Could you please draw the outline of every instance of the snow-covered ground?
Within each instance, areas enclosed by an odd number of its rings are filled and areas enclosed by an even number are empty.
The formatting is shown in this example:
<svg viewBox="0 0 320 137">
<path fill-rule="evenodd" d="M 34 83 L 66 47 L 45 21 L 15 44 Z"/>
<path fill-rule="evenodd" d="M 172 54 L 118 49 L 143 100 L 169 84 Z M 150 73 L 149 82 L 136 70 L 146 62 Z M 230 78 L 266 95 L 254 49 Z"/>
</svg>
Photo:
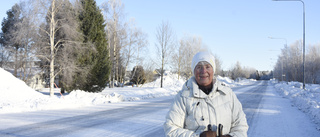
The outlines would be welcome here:
<svg viewBox="0 0 320 137">
<path fill-rule="evenodd" d="M 30 111 L 47 110 L 55 109 L 74 108 L 96 105 L 108 103 L 128 101 L 140 100 L 148 98 L 152 98 L 166 96 L 171 96 L 176 94 L 181 88 L 185 81 L 181 79 L 179 81 L 177 75 L 169 73 L 164 77 L 164 88 L 160 88 L 160 79 L 150 83 L 147 83 L 143 85 L 138 87 L 134 87 L 130 86 L 119 88 L 107 88 L 100 93 L 90 93 L 78 90 L 70 92 L 69 94 L 63 94 L 63 96 L 59 95 L 60 91 L 59 89 L 55 89 L 55 95 L 57 96 L 51 97 L 49 95 L 49 89 L 43 89 L 40 91 L 36 91 L 29 87 L 22 81 L 16 78 L 10 73 L 1 68 L 0 69 L 0 113 L 13 113 Z M 251 80 L 244 80 L 241 82 L 235 82 L 227 78 L 217 77 L 227 85 L 231 87 L 250 83 Z"/>
<path fill-rule="evenodd" d="M 96 105 L 108 103 L 128 101 L 139 100 L 147 98 L 153 98 L 163 96 L 171 96 L 175 94 L 181 87 L 184 81 L 180 80 L 180 81 L 177 80 L 175 75 L 166 76 L 164 85 L 168 88 L 159 88 L 159 84 L 157 84 L 158 81 L 151 83 L 146 84 L 141 87 L 135 87 L 111 88 L 107 88 L 100 93 L 90 93 L 78 90 L 77 91 L 73 91 L 68 94 L 63 94 L 63 96 L 59 95 L 60 91 L 59 89 L 55 89 L 55 96 L 50 98 L 49 93 L 49 89 L 43 89 L 40 91 L 36 91 L 29 87 L 22 81 L 16 78 L 10 73 L 1 68 L 0 69 L 0 113 L 13 113 L 30 111 L 47 110 L 55 109 L 74 108 Z"/>
<path fill-rule="evenodd" d="M 251 118 L 251 124 L 249 123 L 248 137 L 267 137 L 274 136 L 297 137 L 301 136 L 305 137 L 312 136 L 320 136 L 320 131 L 316 129 L 317 125 L 310 118 L 310 117 L 301 111 L 296 107 L 292 103 L 289 99 L 285 98 L 280 95 L 275 87 L 269 82 L 260 103 L 258 108 L 254 110 L 254 114 Z M 246 115 L 248 119 L 250 122 L 250 115 Z M 245 109 L 245 113 L 250 114 L 250 111 L 246 113 L 246 107 Z"/>
<path fill-rule="evenodd" d="M 181 88 L 185 81 L 183 80 L 177 80 L 177 75 L 169 73 L 164 79 L 164 88 L 160 88 L 160 80 L 156 80 L 155 82 L 145 84 L 140 87 L 107 88 L 100 93 L 89 93 L 82 91 L 72 91 L 71 93 L 61 96 L 58 89 L 55 90 L 57 96 L 51 97 L 48 94 L 48 89 L 44 89 L 40 91 L 36 91 L 27 86 L 24 82 L 16 78 L 10 73 L 0 68 L 0 114 L 11 113 L 19 113 L 31 111 L 47 110 L 84 107 L 120 102 L 125 102 L 144 99 L 175 95 Z M 291 103 L 310 117 L 317 126 L 316 128 L 320 130 L 320 85 L 306 85 L 306 90 L 301 90 L 301 83 L 296 82 L 284 83 L 278 83 L 272 80 L 268 83 L 277 89 L 274 92 L 274 88 L 270 89 L 271 96 L 279 96 L 279 94 L 291 101 Z M 218 77 L 220 81 L 224 82 L 227 86 L 234 87 L 251 84 L 255 82 L 254 80 L 241 80 L 236 82 L 228 78 Z M 260 111 L 269 111 L 266 113 L 279 113 L 280 110 L 269 112 L 272 108 L 268 108 L 268 106 L 263 106 L 264 108 Z M 284 114 L 296 113 L 296 111 L 292 109 L 286 109 Z M 266 127 L 257 126 L 257 133 L 261 130 L 265 130 Z M 288 105 L 285 103 L 279 103 L 278 105 Z M 265 122 L 271 121 L 268 118 Z M 269 100 L 269 104 L 274 102 Z M 279 100 L 278 98 L 274 98 L 275 100 Z M 266 117 L 262 117 L 261 121 Z M 275 95 L 276 91 L 278 95 Z M 277 130 L 283 130 L 282 128 Z"/>
<path fill-rule="evenodd" d="M 313 121 L 313 122 L 317 124 L 317 129 L 320 130 L 320 85 L 318 84 L 306 84 L 305 86 L 305 90 L 301 87 L 303 87 L 302 83 L 296 82 L 279 82 L 271 81 L 270 83 L 274 84 L 275 88 L 276 88 L 278 93 L 282 96 L 289 99 L 294 106 L 295 106 L 300 110 L 306 113 Z"/>
</svg>

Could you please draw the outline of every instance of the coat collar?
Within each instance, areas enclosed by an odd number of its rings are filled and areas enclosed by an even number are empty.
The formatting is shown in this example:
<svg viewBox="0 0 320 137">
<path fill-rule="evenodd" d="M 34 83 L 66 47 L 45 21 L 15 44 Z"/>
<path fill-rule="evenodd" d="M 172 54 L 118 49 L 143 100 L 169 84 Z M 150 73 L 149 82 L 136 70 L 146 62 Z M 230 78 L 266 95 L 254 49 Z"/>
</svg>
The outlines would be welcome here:
<svg viewBox="0 0 320 137">
<path fill-rule="evenodd" d="M 191 88 L 191 95 L 192 93 L 194 97 L 202 98 L 206 98 L 209 96 L 203 92 L 199 87 L 196 81 L 194 76 L 192 77 L 186 82 L 186 87 L 190 90 Z M 212 93 L 211 91 L 209 95 L 214 94 L 216 92 L 220 92 L 224 94 L 225 96 L 226 92 L 224 89 L 224 85 L 222 85 L 222 83 L 214 77 L 214 78 L 216 82 L 214 83 Z"/>
</svg>

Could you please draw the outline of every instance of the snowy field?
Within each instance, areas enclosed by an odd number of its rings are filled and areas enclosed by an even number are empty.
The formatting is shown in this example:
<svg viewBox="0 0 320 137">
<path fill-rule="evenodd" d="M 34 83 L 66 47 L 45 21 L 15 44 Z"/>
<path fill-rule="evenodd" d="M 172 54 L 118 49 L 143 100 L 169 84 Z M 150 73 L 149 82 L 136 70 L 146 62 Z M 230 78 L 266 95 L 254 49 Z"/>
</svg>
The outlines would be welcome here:
<svg viewBox="0 0 320 137">
<path fill-rule="evenodd" d="M 0 114 L 19 113 L 34 111 L 49 110 L 71 108 L 76 108 L 121 102 L 125 102 L 175 95 L 181 88 L 185 81 L 181 80 L 177 80 L 177 75 L 173 74 L 168 74 L 164 79 L 164 88 L 159 88 L 160 80 L 143 85 L 141 87 L 106 88 L 102 93 L 89 93 L 82 91 L 73 91 L 69 94 L 63 94 L 63 97 L 59 93 L 59 89 L 56 89 L 54 98 L 49 96 L 48 89 L 44 89 L 40 91 L 36 91 L 27 86 L 24 82 L 16 78 L 10 73 L 0 68 Z M 281 96 L 288 99 L 288 103 L 296 107 L 313 120 L 313 122 L 317 125 L 316 129 L 320 130 L 320 85 L 306 85 L 306 90 L 301 90 L 301 83 L 296 82 L 284 83 L 280 83 L 273 81 L 269 81 L 269 85 L 275 86 L 276 92 L 273 87 L 269 92 L 273 94 L 279 94 L 271 96 Z M 231 87 L 237 87 L 243 85 L 248 85 L 254 83 L 254 80 L 241 80 L 236 82 L 227 78 L 218 77 L 219 80 Z M 266 106 L 260 111 L 266 111 L 266 113 L 277 113 L 283 110 L 272 110 L 275 108 L 269 108 Z M 294 110 L 286 109 L 286 114 L 294 113 L 298 113 Z M 267 127 L 257 126 L 257 131 L 263 131 Z M 263 120 L 264 116 L 259 122 L 268 122 L 270 119 Z M 304 127 L 297 127 L 297 130 Z M 276 105 L 282 105 L 281 103 Z M 272 104 L 273 102 L 268 102 Z"/>
</svg>

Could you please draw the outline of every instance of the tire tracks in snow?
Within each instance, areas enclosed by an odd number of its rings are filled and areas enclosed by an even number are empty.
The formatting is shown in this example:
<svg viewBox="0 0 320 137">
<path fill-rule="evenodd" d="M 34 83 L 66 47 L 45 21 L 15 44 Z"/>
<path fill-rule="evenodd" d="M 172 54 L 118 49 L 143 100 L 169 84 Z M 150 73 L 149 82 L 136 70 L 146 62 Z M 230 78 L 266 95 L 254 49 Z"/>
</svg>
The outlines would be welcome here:
<svg viewBox="0 0 320 137">
<path fill-rule="evenodd" d="M 239 100 L 242 104 L 243 109 L 246 115 L 247 120 L 249 127 L 252 126 L 254 119 L 255 118 L 259 108 L 262 99 L 266 92 L 268 85 L 267 81 L 257 81 L 260 83 L 258 83 L 254 86 L 252 88 L 246 89 L 246 91 L 239 94 L 237 96 Z"/>
</svg>

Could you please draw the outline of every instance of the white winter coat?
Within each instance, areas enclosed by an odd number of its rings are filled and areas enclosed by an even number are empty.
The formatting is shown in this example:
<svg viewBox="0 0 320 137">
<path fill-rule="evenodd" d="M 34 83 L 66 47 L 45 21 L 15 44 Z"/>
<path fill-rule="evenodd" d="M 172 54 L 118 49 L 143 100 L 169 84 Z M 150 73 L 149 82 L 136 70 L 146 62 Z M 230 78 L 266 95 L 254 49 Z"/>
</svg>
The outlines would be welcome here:
<svg viewBox="0 0 320 137">
<path fill-rule="evenodd" d="M 202 90 L 200 90 L 195 80 L 195 77 L 192 77 L 185 83 L 181 91 L 177 94 L 173 103 L 166 117 L 166 120 L 164 124 L 164 129 L 167 136 L 178 137 L 176 136 L 187 137 L 198 137 L 200 133 L 207 130 L 207 125 L 210 124 L 213 126 L 212 130 L 217 130 L 217 125 L 222 124 L 223 126 L 223 134 L 228 134 L 235 137 L 247 137 L 247 133 L 248 127 L 245 115 L 242 109 L 242 106 L 236 96 L 229 87 L 227 87 L 222 84 L 217 79 L 213 87 L 213 91 L 207 96 Z"/>
</svg>

